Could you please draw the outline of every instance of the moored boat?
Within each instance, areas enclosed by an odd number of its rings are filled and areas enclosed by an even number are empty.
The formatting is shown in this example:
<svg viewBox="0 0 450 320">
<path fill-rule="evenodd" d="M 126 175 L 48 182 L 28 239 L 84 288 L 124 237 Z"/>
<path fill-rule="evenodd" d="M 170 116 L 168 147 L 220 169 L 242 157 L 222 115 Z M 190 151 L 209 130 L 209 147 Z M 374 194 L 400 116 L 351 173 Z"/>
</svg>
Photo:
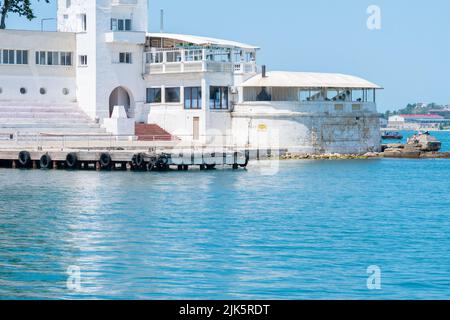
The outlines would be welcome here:
<svg viewBox="0 0 450 320">
<path fill-rule="evenodd" d="M 403 135 L 396 131 L 385 131 L 382 136 L 383 139 L 386 140 L 399 140 L 403 139 Z"/>
</svg>

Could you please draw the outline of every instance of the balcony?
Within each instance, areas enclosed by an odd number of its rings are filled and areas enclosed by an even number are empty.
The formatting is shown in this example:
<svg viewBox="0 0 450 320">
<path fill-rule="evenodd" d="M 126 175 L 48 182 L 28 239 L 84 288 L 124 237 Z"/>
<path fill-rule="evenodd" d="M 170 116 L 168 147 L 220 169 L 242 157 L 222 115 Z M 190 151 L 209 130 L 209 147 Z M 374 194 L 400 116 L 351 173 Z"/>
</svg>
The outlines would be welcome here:
<svg viewBox="0 0 450 320">
<path fill-rule="evenodd" d="M 111 6 L 133 6 L 137 5 L 137 0 L 111 0 Z"/>
<path fill-rule="evenodd" d="M 208 54 L 208 50 L 169 50 L 165 51 L 147 52 L 145 56 L 146 74 L 151 75 L 159 74 L 176 73 L 214 72 L 219 73 L 242 74 L 257 73 L 258 71 L 256 61 L 242 62 L 233 62 L 229 54 L 221 54 L 221 61 L 214 61 L 216 56 Z"/>
<path fill-rule="evenodd" d="M 122 43 L 138 45 L 141 44 L 145 44 L 146 38 L 146 33 L 144 32 L 122 31 L 113 31 L 105 33 L 105 42 L 108 43 Z"/>
</svg>

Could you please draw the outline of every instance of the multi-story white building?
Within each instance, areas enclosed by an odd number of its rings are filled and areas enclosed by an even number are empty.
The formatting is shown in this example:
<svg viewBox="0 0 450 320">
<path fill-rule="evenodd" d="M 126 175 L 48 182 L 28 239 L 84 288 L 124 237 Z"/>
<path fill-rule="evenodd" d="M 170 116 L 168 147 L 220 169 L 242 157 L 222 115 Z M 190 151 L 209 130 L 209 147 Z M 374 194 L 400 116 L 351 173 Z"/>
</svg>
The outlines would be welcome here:
<svg viewBox="0 0 450 320">
<path fill-rule="evenodd" d="M 380 140 L 379 119 L 376 111 L 375 91 L 381 87 L 362 79 L 345 75 L 280 72 L 268 72 L 257 64 L 258 47 L 230 41 L 196 36 L 162 33 L 147 33 L 148 13 L 147 0 L 58 0 L 57 32 L 45 32 L 6 30 L 0 31 L 0 119 L 3 105 L 10 112 L 15 105 L 38 105 L 42 108 L 63 104 L 83 111 L 91 120 L 115 134 L 134 135 L 134 123 L 154 124 L 181 140 L 252 146 L 275 145 L 307 152 L 362 152 L 379 149 Z M 44 131 L 63 132 L 49 125 Z M 119 108 L 127 119 L 117 119 Z"/>
</svg>

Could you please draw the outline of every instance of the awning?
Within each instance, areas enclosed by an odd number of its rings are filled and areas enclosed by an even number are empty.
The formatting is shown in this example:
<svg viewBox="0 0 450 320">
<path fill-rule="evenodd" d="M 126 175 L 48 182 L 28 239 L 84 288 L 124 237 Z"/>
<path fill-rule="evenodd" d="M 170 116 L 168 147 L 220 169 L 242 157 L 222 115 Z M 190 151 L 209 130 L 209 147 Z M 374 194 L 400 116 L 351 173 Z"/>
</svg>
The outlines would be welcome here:
<svg viewBox="0 0 450 320">
<path fill-rule="evenodd" d="M 284 87 L 309 89 L 322 88 L 347 89 L 382 89 L 382 87 L 361 78 L 353 76 L 341 74 L 321 73 L 284 72 L 268 72 L 266 77 L 263 78 L 261 73 L 245 81 L 241 86 L 244 87 Z"/>
<path fill-rule="evenodd" d="M 194 44 L 200 46 L 218 46 L 222 47 L 235 48 L 247 50 L 258 50 L 259 47 L 233 41 L 219 39 L 206 37 L 197 36 L 189 35 L 176 34 L 162 33 L 147 33 L 147 37 L 158 38 L 162 38 Z"/>
</svg>

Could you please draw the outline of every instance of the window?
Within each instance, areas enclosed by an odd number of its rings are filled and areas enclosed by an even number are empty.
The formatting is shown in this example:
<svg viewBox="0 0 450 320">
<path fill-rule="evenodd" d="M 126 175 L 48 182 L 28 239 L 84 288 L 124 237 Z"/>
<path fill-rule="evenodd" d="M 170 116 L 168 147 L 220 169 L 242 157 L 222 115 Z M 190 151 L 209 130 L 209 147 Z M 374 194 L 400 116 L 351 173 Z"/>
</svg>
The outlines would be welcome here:
<svg viewBox="0 0 450 320">
<path fill-rule="evenodd" d="M 62 92 L 63 94 L 64 95 L 68 95 L 70 92 L 68 88 L 63 88 Z"/>
<path fill-rule="evenodd" d="M 15 62 L 15 50 L 3 50 L 2 53 L 2 63 L 5 64 L 14 64 Z"/>
<path fill-rule="evenodd" d="M 132 63 L 132 54 L 129 52 L 123 52 L 119 53 L 119 63 L 123 63 L 130 64 Z"/>
<path fill-rule="evenodd" d="M 48 91 L 44 88 L 40 88 L 40 91 L 39 91 L 41 95 L 45 95 L 47 92 Z"/>
<path fill-rule="evenodd" d="M 64 66 L 71 66 L 72 64 L 72 53 L 70 52 L 61 52 L 60 55 L 60 64 Z"/>
<path fill-rule="evenodd" d="M 70 8 L 71 4 L 71 0 L 66 0 L 66 8 Z"/>
<path fill-rule="evenodd" d="M 23 95 L 27 93 L 27 92 L 26 88 L 22 87 L 21 89 L 20 87 L 20 93 Z"/>
<path fill-rule="evenodd" d="M 147 54 L 147 59 L 146 63 L 163 63 L 163 53 L 161 52 L 155 52 L 157 53 L 153 53 Z"/>
<path fill-rule="evenodd" d="M 25 65 L 28 64 L 28 51 L 26 50 L 17 50 L 16 53 L 16 64 L 21 64 Z"/>
<path fill-rule="evenodd" d="M 71 66 L 72 64 L 72 53 L 70 52 L 66 52 L 48 51 L 50 52 L 42 51 L 36 51 L 35 55 L 35 59 L 36 65 L 44 65 L 57 66 L 55 65 Z"/>
<path fill-rule="evenodd" d="M 3 49 L 5 50 L 0 50 L 0 63 L 5 64 L 17 64 L 24 65 L 28 64 L 28 51 L 26 50 L 13 50 Z"/>
<path fill-rule="evenodd" d="M 228 87 L 216 87 L 212 86 L 211 88 L 210 86 L 210 109 L 217 110 L 224 110 L 228 109 L 229 100 L 228 97 Z"/>
<path fill-rule="evenodd" d="M 179 51 L 176 51 L 172 52 L 167 52 L 167 62 L 181 62 L 181 53 Z"/>
<path fill-rule="evenodd" d="M 201 109 L 202 107 L 202 94 L 201 87 L 185 87 L 184 90 L 184 97 L 185 101 L 184 105 L 185 109 Z"/>
<path fill-rule="evenodd" d="M 146 102 L 149 103 L 161 103 L 161 88 L 147 88 L 147 95 Z"/>
<path fill-rule="evenodd" d="M 132 27 L 132 23 L 131 19 L 118 19 L 112 18 L 111 21 L 111 30 L 114 31 L 131 31 Z"/>
<path fill-rule="evenodd" d="M 180 103 L 180 88 L 178 87 L 176 88 L 166 88 L 165 91 L 165 102 L 168 103 Z"/>
<path fill-rule="evenodd" d="M 58 65 L 60 64 L 59 57 L 59 52 L 47 52 L 47 65 Z"/>
<path fill-rule="evenodd" d="M 188 61 L 201 61 L 203 58 L 203 51 L 201 50 L 187 50 L 185 53 L 185 60 Z"/>
<path fill-rule="evenodd" d="M 79 58 L 79 66 L 87 66 L 88 62 L 87 64 L 87 55 L 80 55 Z"/>
<path fill-rule="evenodd" d="M 87 31 L 87 18 L 86 14 L 81 14 L 77 15 L 78 28 L 78 32 L 83 32 Z"/>
</svg>

